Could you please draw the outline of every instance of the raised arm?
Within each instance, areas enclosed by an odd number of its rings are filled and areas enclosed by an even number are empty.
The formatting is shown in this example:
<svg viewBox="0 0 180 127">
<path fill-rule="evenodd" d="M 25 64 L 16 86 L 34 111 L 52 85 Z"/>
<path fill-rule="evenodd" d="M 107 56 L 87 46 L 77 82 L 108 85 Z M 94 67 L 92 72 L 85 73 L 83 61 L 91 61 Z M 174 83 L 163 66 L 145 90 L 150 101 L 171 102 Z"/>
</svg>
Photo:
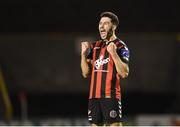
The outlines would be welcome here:
<svg viewBox="0 0 180 127">
<path fill-rule="evenodd" d="M 118 74 L 123 78 L 127 77 L 129 73 L 129 68 L 128 64 L 124 63 L 119 56 L 116 51 L 117 48 L 115 44 L 114 43 L 110 43 L 107 48 L 107 51 L 110 53 L 115 64 L 116 69 Z"/>
<path fill-rule="evenodd" d="M 90 64 L 90 59 L 88 59 L 86 58 L 88 50 L 90 47 L 90 46 L 89 42 L 82 42 L 81 45 L 81 68 L 83 77 L 86 78 L 88 77 L 90 71 L 89 62 Z"/>
</svg>

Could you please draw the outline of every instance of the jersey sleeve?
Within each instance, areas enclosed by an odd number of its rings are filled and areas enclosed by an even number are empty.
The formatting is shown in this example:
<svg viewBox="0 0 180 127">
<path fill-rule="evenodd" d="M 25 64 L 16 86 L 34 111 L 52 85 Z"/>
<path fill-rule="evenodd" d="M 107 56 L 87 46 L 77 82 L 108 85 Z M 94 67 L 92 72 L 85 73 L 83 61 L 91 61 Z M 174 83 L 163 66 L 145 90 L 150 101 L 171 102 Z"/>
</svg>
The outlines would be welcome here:
<svg viewBox="0 0 180 127">
<path fill-rule="evenodd" d="M 92 60 L 93 53 L 92 48 L 89 48 L 87 54 L 87 59 L 91 59 Z"/>
<path fill-rule="evenodd" d="M 117 48 L 117 52 L 122 61 L 127 64 L 129 63 L 129 59 L 130 55 L 129 50 L 126 46 L 122 45 L 124 46 L 121 46 Z"/>
<path fill-rule="evenodd" d="M 90 45 L 90 47 L 87 52 L 87 57 L 85 58 L 90 59 L 92 60 L 93 58 L 93 53 L 94 43 Z"/>
</svg>

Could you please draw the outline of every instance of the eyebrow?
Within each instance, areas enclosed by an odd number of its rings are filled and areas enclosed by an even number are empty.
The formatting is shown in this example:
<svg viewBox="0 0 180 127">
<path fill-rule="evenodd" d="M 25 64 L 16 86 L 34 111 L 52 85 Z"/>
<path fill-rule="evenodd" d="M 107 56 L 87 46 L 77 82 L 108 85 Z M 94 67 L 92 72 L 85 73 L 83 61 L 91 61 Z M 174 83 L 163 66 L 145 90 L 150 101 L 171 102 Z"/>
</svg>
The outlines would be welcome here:
<svg viewBox="0 0 180 127">
<path fill-rule="evenodd" d="M 103 23 L 109 23 L 111 21 L 106 21 Z M 101 23 L 102 23 L 102 21 L 98 22 Z"/>
</svg>

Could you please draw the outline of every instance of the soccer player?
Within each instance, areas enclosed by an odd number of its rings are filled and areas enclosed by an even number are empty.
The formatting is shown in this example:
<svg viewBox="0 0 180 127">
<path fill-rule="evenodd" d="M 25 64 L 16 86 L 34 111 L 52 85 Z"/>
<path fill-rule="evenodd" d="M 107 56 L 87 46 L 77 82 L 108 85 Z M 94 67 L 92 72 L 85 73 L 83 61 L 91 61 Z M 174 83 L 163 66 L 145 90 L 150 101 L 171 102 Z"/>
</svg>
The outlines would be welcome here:
<svg viewBox="0 0 180 127">
<path fill-rule="evenodd" d="M 88 119 L 92 126 L 100 125 L 117 126 L 122 126 L 122 115 L 121 98 L 120 79 L 128 76 L 129 70 L 128 64 L 129 60 L 129 51 L 125 43 L 116 37 L 115 31 L 118 26 L 119 22 L 118 17 L 114 13 L 110 12 L 104 12 L 100 15 L 99 28 L 99 32 L 101 39 L 93 43 L 85 42 L 81 42 L 81 65 L 82 73 L 83 77 L 87 78 L 91 73 L 91 81 L 89 98 L 88 109 Z"/>
</svg>

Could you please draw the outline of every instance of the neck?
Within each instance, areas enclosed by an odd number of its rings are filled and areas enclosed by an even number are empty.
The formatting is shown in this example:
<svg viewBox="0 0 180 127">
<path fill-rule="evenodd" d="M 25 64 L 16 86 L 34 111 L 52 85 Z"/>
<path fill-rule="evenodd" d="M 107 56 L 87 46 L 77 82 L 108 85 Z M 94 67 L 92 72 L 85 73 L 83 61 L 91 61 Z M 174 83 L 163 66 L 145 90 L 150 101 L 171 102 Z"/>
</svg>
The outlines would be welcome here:
<svg viewBox="0 0 180 127">
<path fill-rule="evenodd" d="M 112 34 L 112 36 L 106 39 L 103 40 L 107 42 L 105 43 L 107 43 L 116 39 L 117 38 L 115 34 Z"/>
<path fill-rule="evenodd" d="M 106 41 L 112 41 L 116 39 L 117 38 L 115 34 L 114 34 Z"/>
</svg>

